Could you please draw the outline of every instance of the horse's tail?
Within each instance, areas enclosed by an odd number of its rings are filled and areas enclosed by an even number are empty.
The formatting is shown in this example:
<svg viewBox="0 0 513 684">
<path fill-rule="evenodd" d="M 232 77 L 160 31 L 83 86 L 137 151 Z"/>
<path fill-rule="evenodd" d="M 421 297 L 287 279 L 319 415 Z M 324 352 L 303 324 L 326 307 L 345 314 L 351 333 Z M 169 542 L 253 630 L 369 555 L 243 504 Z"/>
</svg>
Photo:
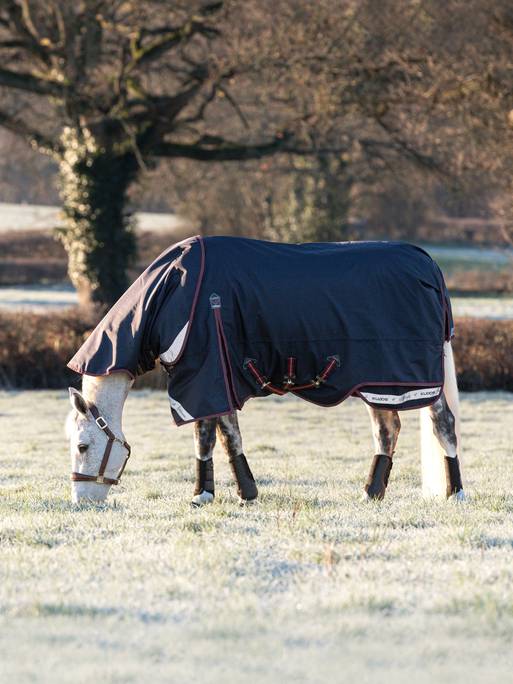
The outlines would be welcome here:
<svg viewBox="0 0 513 684">
<path fill-rule="evenodd" d="M 445 454 L 433 431 L 433 426 L 428 408 L 422 408 L 420 412 L 421 446 L 422 480 L 422 489 L 424 496 L 437 496 L 446 497 L 446 479 L 444 459 Z M 461 463 L 462 455 L 460 432 L 459 399 L 455 366 L 451 343 L 445 341 L 444 346 L 445 363 L 444 392 L 449 407 L 455 418 L 457 441 L 457 452 Z"/>
</svg>

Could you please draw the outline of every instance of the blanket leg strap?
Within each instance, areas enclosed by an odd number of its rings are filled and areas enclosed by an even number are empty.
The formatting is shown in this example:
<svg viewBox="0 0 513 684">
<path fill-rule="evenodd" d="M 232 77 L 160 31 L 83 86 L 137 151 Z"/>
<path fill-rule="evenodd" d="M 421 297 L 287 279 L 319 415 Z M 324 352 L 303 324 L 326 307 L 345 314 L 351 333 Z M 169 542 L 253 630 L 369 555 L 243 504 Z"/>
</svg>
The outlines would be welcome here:
<svg viewBox="0 0 513 684">
<path fill-rule="evenodd" d="M 194 494 L 195 496 L 201 494 L 205 491 L 213 495 L 214 495 L 215 489 L 214 472 L 213 459 L 211 458 L 204 460 L 196 459 L 196 480 Z"/>
<path fill-rule="evenodd" d="M 384 498 L 385 493 L 393 463 L 392 462 L 392 458 L 384 454 L 376 454 L 374 457 L 366 484 L 364 488 L 370 498 L 380 500 Z"/>
<path fill-rule="evenodd" d="M 250 501 L 257 498 L 258 492 L 254 477 L 244 454 L 243 453 L 230 457 L 229 461 L 233 475 L 237 483 L 238 489 L 238 494 L 241 499 L 245 501 Z"/>
<path fill-rule="evenodd" d="M 447 485 L 446 492 L 447 498 L 457 493 L 463 489 L 459 464 L 459 460 L 457 456 L 453 457 L 447 457 L 446 455 L 445 459 L 446 485 Z"/>
</svg>

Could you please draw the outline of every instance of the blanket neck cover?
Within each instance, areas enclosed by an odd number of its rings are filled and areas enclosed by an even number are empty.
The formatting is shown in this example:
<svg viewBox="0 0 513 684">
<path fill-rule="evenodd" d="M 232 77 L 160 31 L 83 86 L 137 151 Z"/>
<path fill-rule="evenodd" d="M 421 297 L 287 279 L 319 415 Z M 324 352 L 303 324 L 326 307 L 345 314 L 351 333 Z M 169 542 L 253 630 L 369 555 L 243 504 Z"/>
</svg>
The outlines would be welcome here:
<svg viewBox="0 0 513 684">
<path fill-rule="evenodd" d="M 75 372 L 100 376 L 123 370 L 135 377 L 152 369 L 158 357 L 169 374 L 168 389 L 172 415 L 177 425 L 240 410 L 248 398 L 291 392 L 320 406 L 334 406 L 349 396 L 357 396 L 376 408 L 403 410 L 432 404 L 442 393 L 444 373 L 443 343 L 452 337 L 452 318 L 449 298 L 440 269 L 423 249 L 399 242 L 369 242 L 282 244 L 232 237 L 194 237 L 171 246 L 146 269 L 103 319 L 68 364 Z"/>
</svg>

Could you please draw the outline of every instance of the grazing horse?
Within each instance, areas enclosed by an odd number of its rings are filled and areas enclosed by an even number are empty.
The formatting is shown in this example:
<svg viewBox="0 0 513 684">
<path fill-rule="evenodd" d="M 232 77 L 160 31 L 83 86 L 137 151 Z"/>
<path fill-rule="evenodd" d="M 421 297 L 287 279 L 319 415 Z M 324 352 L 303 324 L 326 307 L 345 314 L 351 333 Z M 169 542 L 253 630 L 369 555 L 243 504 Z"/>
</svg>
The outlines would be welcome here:
<svg viewBox="0 0 513 684">
<path fill-rule="evenodd" d="M 153 368 L 157 358 L 169 374 L 168 396 L 175 424 L 195 423 L 196 483 L 192 503 L 197 506 L 214 501 L 213 452 L 217 436 L 227 454 L 241 500 L 250 501 L 257 498 L 257 488 L 244 452 L 236 414 L 248 398 L 291 393 L 322 406 L 332 406 L 353 395 L 366 402 L 372 423 L 375 454 L 364 490 L 365 499 L 383 499 L 388 482 L 401 423 L 400 410 L 420 409 L 423 493 L 464 499 L 459 463 L 460 449 L 458 395 L 451 343 L 453 328 L 449 299 L 440 269 L 422 249 L 403 243 L 377 242 L 286 245 L 231 237 L 193 238 L 175 244 L 156 259 L 134 283 L 99 324 L 68 365 L 83 376 L 82 393 L 70 387 L 71 410 L 66 425 L 71 450 L 73 499 L 105 500 L 111 486 L 118 483 L 131 451 L 122 431 L 122 408 L 135 377 Z"/>
</svg>

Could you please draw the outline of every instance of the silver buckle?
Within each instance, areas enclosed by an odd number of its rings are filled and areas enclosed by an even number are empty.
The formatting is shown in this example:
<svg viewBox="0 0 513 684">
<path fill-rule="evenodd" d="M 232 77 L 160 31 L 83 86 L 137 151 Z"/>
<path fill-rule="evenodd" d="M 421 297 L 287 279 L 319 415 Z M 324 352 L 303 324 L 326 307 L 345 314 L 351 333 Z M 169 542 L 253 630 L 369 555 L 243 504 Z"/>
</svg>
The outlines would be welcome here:
<svg viewBox="0 0 513 684">
<path fill-rule="evenodd" d="M 105 430 L 108 426 L 107 422 L 106 421 L 103 417 L 104 416 L 99 416 L 99 417 L 95 419 L 95 421 L 98 426 L 101 430 Z"/>
<path fill-rule="evenodd" d="M 96 482 L 102 484 L 104 483 L 104 476 L 102 475 L 98 475 L 96 479 Z"/>
</svg>

